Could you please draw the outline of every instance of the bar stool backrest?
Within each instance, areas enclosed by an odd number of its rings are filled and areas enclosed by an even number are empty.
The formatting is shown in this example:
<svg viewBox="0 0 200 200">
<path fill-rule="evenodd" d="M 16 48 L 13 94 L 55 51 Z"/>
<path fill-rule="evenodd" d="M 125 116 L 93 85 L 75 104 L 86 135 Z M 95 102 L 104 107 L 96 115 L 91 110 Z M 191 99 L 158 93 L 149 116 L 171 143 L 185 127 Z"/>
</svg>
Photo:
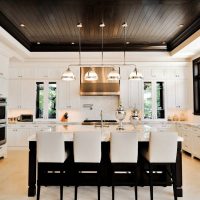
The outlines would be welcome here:
<svg viewBox="0 0 200 200">
<path fill-rule="evenodd" d="M 152 132 L 150 133 L 149 148 L 149 161 L 155 163 L 174 163 L 176 162 L 177 152 L 177 142 L 178 136 L 176 132 Z"/>
<path fill-rule="evenodd" d="M 100 163 L 101 159 L 101 132 L 99 131 L 76 131 L 78 132 L 74 132 L 73 146 L 74 150 L 74 162 L 79 163 Z"/>
<path fill-rule="evenodd" d="M 38 162 L 42 162 L 47 163 L 45 162 L 52 163 L 63 163 L 65 160 L 67 156 L 66 152 L 65 151 L 64 136 L 62 133 L 48 132 L 42 132 L 36 134 L 37 141 L 37 158 Z"/>
<path fill-rule="evenodd" d="M 111 135 L 111 142 L 110 140 L 111 146 L 110 151 L 111 163 L 137 163 L 138 159 L 138 143 L 137 134 L 133 132 L 112 132 Z"/>
</svg>

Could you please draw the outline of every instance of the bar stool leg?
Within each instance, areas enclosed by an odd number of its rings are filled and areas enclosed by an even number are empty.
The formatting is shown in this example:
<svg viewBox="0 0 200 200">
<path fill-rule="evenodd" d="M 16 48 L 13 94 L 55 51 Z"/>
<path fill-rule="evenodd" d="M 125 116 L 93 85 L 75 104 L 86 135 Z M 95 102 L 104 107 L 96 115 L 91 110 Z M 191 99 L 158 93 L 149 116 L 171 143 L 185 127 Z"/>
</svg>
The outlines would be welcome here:
<svg viewBox="0 0 200 200">
<path fill-rule="evenodd" d="M 38 183 L 37 188 L 37 200 L 41 199 L 40 198 L 40 187 L 41 187 Z"/>
<path fill-rule="evenodd" d="M 114 200 L 115 196 L 115 187 L 116 186 L 112 185 L 112 200 Z"/>
<path fill-rule="evenodd" d="M 153 187 L 152 174 L 153 173 L 152 170 L 152 166 L 149 162 L 149 174 L 150 188 L 150 199 L 153 200 Z"/>
<path fill-rule="evenodd" d="M 176 192 L 177 187 L 176 180 L 177 182 L 176 177 L 176 164 L 171 164 L 172 179 L 173 183 L 173 188 L 174 196 L 174 200 L 177 200 L 177 190 Z"/>
<path fill-rule="evenodd" d="M 138 198 L 138 192 L 137 188 L 138 182 L 138 166 L 135 170 L 135 200 L 139 199 Z"/>
<path fill-rule="evenodd" d="M 100 179 L 101 181 L 100 177 L 100 173 L 98 169 L 97 173 L 97 177 L 98 189 L 97 187 L 98 191 L 98 200 L 100 200 Z"/>
<path fill-rule="evenodd" d="M 77 200 L 77 197 L 78 187 L 79 186 L 75 185 L 75 200 Z"/>
<path fill-rule="evenodd" d="M 60 200 L 63 200 L 63 185 L 61 185 L 60 188 Z"/>
</svg>

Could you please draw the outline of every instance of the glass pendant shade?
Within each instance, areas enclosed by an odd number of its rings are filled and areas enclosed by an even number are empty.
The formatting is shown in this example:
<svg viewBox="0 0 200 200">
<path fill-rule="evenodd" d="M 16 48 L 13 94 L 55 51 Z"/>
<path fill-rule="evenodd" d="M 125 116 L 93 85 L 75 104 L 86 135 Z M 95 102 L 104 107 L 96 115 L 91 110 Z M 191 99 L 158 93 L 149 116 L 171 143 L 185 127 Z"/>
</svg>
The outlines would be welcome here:
<svg viewBox="0 0 200 200">
<path fill-rule="evenodd" d="M 142 74 L 137 71 L 137 68 L 135 68 L 133 72 L 131 72 L 129 76 L 129 80 L 142 80 L 143 78 Z"/>
<path fill-rule="evenodd" d="M 70 70 L 69 66 L 68 68 L 63 74 L 61 78 L 62 80 L 67 81 L 72 81 L 76 79 L 74 73 Z"/>
<path fill-rule="evenodd" d="M 89 70 L 89 71 L 85 73 L 84 79 L 88 81 L 94 81 L 98 80 L 98 76 L 96 72 L 92 69 Z"/>
<path fill-rule="evenodd" d="M 117 70 L 116 71 L 113 67 L 113 70 L 109 73 L 107 77 L 109 81 L 110 79 L 111 81 L 114 80 L 120 80 L 120 75 Z"/>
</svg>

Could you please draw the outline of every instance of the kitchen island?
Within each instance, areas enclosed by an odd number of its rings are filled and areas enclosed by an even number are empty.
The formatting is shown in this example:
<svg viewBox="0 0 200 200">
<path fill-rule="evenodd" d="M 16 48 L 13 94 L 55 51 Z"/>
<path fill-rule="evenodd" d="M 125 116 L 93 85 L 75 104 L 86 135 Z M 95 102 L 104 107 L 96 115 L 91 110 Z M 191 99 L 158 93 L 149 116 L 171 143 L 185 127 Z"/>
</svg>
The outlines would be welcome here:
<svg viewBox="0 0 200 200">
<path fill-rule="evenodd" d="M 101 186 L 111 186 L 111 168 L 109 155 L 110 147 L 110 133 L 116 131 L 117 126 L 113 125 L 108 127 L 97 127 L 93 126 L 73 125 L 65 126 L 59 125 L 54 128 L 50 128 L 49 131 L 50 132 L 64 133 L 65 137 L 65 147 L 68 152 L 73 156 L 73 132 L 78 131 L 101 131 L 102 135 L 102 158 L 101 162 L 103 167 L 102 166 L 101 179 Z M 140 153 L 143 149 L 148 147 L 149 138 L 149 134 L 151 127 L 144 125 L 139 125 L 135 128 L 131 125 L 125 125 L 125 131 L 132 132 L 138 136 L 139 146 L 139 157 L 138 155 L 139 169 L 138 171 L 139 175 L 139 186 L 144 186 L 149 185 L 148 177 L 145 172 L 148 169 Z M 29 161 L 28 184 L 28 196 L 35 196 L 36 192 L 36 173 L 37 169 L 36 160 L 36 154 L 37 156 L 36 147 L 37 143 L 35 137 L 31 137 L 29 141 Z M 177 172 L 177 194 L 180 198 L 183 194 L 182 185 L 182 138 L 178 136 L 177 158 L 176 162 Z M 160 173 L 154 173 L 154 185 L 159 186 L 167 186 L 171 185 L 171 181 L 167 173 L 167 166 L 156 166 L 156 171 Z M 82 185 L 93 185 L 90 180 L 86 178 Z M 69 179 L 67 185 L 73 185 L 73 176 L 70 181 Z M 122 183 L 119 185 L 127 185 Z"/>
</svg>

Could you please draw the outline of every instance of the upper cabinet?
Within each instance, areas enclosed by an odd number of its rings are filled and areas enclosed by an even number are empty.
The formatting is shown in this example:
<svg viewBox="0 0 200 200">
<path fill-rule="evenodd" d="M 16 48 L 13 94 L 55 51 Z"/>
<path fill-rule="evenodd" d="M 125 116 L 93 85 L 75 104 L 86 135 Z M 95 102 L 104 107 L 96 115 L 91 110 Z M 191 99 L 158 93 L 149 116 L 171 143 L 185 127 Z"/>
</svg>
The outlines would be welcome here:
<svg viewBox="0 0 200 200">
<path fill-rule="evenodd" d="M 142 81 L 132 80 L 128 80 L 129 75 L 132 71 L 133 70 L 132 67 L 121 67 L 120 70 L 121 79 L 120 82 L 120 99 L 122 103 L 122 104 L 126 109 L 130 108 L 131 109 L 135 108 L 141 110 L 142 106 Z"/>
<path fill-rule="evenodd" d="M 55 69 L 47 68 L 39 68 L 37 69 L 36 70 L 36 79 L 53 79 L 57 80 L 61 79 L 62 71 L 62 70 L 54 68 Z"/>
<path fill-rule="evenodd" d="M 165 79 L 165 71 L 163 69 L 159 69 L 155 68 L 156 69 L 143 69 L 142 72 L 144 79 L 145 80 L 161 80 Z"/>
<path fill-rule="evenodd" d="M 35 69 L 33 68 L 10 68 L 9 71 L 9 79 L 30 79 L 34 80 L 35 78 Z"/>
<path fill-rule="evenodd" d="M 8 86 L 9 84 L 8 95 L 8 107 L 12 109 L 32 109 L 34 108 L 35 96 L 35 92 L 34 81 L 30 80 L 10 80 Z"/>
</svg>

